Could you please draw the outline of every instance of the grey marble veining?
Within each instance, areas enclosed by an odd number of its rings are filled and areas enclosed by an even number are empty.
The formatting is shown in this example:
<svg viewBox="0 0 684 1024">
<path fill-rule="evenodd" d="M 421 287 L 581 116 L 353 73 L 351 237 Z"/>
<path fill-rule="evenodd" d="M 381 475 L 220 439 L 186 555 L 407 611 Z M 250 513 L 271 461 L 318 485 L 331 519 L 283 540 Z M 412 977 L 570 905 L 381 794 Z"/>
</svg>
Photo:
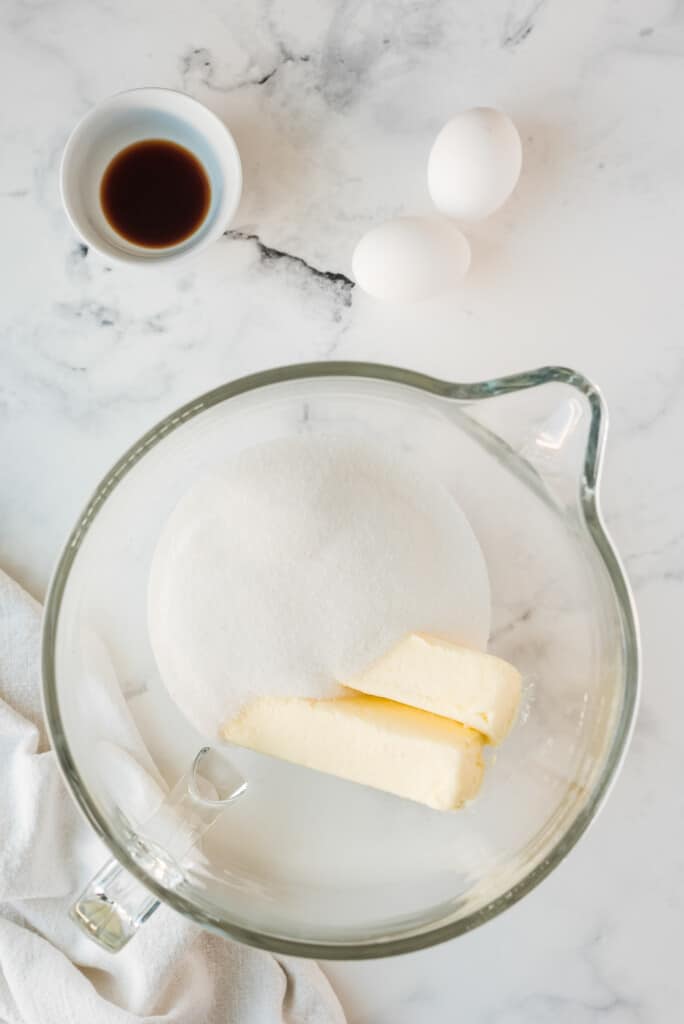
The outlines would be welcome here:
<svg viewBox="0 0 684 1024">
<path fill-rule="evenodd" d="M 680 105 L 684 86 L 684 9 L 670 0 L 564 3 L 559 0 L 425 0 L 247 2 L 147 0 L 135 5 L 7 0 L 0 11 L 0 72 L 5 100 L 0 125 L 0 243 L 3 278 L 0 331 L 0 563 L 41 597 L 61 541 L 97 480 L 128 443 L 173 407 L 223 380 L 275 364 L 319 358 L 363 358 L 403 364 L 454 379 L 475 379 L 549 363 L 570 364 L 597 381 L 607 397 L 612 423 L 603 484 L 605 516 L 635 584 L 644 638 L 644 701 L 630 757 L 605 811 L 575 852 L 538 890 L 495 922 L 444 947 L 395 961 L 329 967 L 353 1024 L 437 1024 L 465 1020 L 489 1024 L 673 1024 L 682 1017 L 681 943 L 683 814 L 681 729 L 684 701 L 678 665 L 684 576 L 684 361 L 680 226 L 684 221 L 684 138 Z M 145 270 L 108 265 L 75 239 L 59 206 L 58 169 L 62 146 L 73 124 L 97 99 L 143 83 L 183 89 L 210 105 L 232 128 L 244 159 L 245 193 L 236 222 L 223 240 L 185 265 Z M 504 106 L 519 123 L 526 155 L 517 194 L 499 215 L 470 229 L 474 266 L 461 292 L 402 310 L 376 305 L 350 284 L 350 255 L 366 227 L 393 214 L 428 211 L 425 163 L 432 138 L 449 115 L 464 106 L 489 103 Z"/>
</svg>

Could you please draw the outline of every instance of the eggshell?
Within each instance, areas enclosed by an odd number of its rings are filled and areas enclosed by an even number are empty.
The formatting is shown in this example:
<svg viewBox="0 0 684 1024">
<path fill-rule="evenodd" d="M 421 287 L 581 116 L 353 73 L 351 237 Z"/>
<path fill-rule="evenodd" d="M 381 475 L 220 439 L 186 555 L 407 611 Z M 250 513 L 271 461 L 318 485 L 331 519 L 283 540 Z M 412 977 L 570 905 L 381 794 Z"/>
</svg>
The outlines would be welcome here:
<svg viewBox="0 0 684 1024">
<path fill-rule="evenodd" d="M 467 240 L 453 222 L 437 218 L 401 217 L 374 227 L 363 236 L 355 248 L 352 260 L 353 275 L 360 288 L 376 298 L 391 301 L 413 301 L 434 295 L 458 284 L 467 271 L 470 263 L 470 248 Z"/>
<path fill-rule="evenodd" d="M 506 114 L 491 108 L 475 108 L 457 115 L 445 125 L 434 142 L 428 161 L 428 187 L 432 200 L 439 211 L 453 218 L 469 221 L 487 217 L 496 210 L 509 198 L 519 179 L 522 161 L 522 148 L 519 134 L 511 119 Z"/>
</svg>

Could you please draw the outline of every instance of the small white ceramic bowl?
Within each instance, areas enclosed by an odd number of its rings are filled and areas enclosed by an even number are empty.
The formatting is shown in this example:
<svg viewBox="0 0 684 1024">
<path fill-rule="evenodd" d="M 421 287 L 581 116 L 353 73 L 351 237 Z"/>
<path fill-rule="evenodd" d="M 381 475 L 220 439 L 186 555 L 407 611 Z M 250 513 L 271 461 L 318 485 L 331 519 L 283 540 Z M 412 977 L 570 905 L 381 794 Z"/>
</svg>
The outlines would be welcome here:
<svg viewBox="0 0 684 1024">
<path fill-rule="evenodd" d="M 86 244 L 109 259 L 130 263 L 153 264 L 179 259 L 204 248 L 222 235 L 235 215 L 242 191 L 242 171 L 239 153 L 233 137 L 220 119 L 203 105 L 185 94 L 173 90 L 158 88 L 139 88 L 112 96 L 95 107 L 77 124 L 67 142 L 61 163 L 60 184 L 63 203 L 71 224 Z M 210 207 L 198 230 L 179 244 L 159 249 L 146 248 L 129 241 L 117 233 L 105 218 L 100 199 L 100 188 L 103 175 L 113 157 L 127 146 L 145 139 L 165 139 L 186 147 L 200 160 L 208 175 L 211 188 Z"/>
</svg>

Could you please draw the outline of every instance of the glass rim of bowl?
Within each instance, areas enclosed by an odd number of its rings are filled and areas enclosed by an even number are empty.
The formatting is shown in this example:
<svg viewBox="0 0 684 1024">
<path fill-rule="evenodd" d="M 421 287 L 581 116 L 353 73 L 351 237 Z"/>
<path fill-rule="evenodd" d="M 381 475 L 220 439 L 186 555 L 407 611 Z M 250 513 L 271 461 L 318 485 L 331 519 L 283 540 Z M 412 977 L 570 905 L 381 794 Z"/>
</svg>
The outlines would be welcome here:
<svg viewBox="0 0 684 1024">
<path fill-rule="evenodd" d="M 120 864 L 148 888 L 157 898 L 204 928 L 256 947 L 282 954 L 319 959 L 355 960 L 377 958 L 417 951 L 462 935 L 494 918 L 528 894 L 556 868 L 584 834 L 602 806 L 618 774 L 629 745 L 638 706 L 640 685 L 640 641 L 633 595 L 616 550 L 603 523 L 599 501 L 599 486 L 608 414 L 599 389 L 585 376 L 567 367 L 551 366 L 472 383 L 450 381 L 391 365 L 353 361 L 329 361 L 285 365 L 238 378 L 210 390 L 172 412 L 130 446 L 100 482 L 69 535 L 53 573 L 46 600 L 42 640 L 43 703 L 49 733 L 63 777 L 80 810 Z M 550 383 L 565 384 L 577 390 L 589 404 L 590 420 L 579 490 L 580 508 L 593 544 L 607 572 L 620 618 L 624 659 L 623 698 L 601 771 L 585 803 L 548 852 L 520 879 L 492 901 L 455 919 L 407 927 L 405 933 L 387 938 L 320 942 L 288 937 L 246 927 L 216 912 L 208 903 L 187 897 L 179 890 L 169 889 L 145 872 L 114 833 L 82 779 L 68 743 L 57 698 L 55 650 L 61 603 L 69 574 L 84 537 L 107 496 L 148 451 L 186 421 L 220 403 L 263 387 L 318 378 L 352 378 L 402 385 L 435 397 L 471 402 L 508 395 Z M 501 438 L 473 421 L 478 433 L 501 442 Z"/>
</svg>

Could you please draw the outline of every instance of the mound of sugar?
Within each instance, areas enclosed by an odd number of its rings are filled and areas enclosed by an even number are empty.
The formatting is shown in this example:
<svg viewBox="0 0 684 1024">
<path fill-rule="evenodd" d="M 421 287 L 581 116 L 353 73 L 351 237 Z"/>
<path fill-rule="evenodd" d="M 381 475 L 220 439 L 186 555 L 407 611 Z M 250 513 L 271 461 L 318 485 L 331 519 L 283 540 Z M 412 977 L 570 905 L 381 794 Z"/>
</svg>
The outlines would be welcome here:
<svg viewBox="0 0 684 1024">
<path fill-rule="evenodd" d="M 470 526 L 450 492 L 407 457 L 389 457 L 369 445 L 321 436 L 278 440 L 250 448 L 218 474 L 199 481 L 181 500 L 166 523 L 154 554 L 149 584 L 148 607 L 151 643 L 164 684 L 175 702 L 200 732 L 214 740 L 220 724 L 258 695 L 328 697 L 341 693 L 336 681 L 353 675 L 411 631 L 424 631 L 480 648 L 486 646 L 489 629 L 489 587 L 484 557 Z"/>
</svg>

